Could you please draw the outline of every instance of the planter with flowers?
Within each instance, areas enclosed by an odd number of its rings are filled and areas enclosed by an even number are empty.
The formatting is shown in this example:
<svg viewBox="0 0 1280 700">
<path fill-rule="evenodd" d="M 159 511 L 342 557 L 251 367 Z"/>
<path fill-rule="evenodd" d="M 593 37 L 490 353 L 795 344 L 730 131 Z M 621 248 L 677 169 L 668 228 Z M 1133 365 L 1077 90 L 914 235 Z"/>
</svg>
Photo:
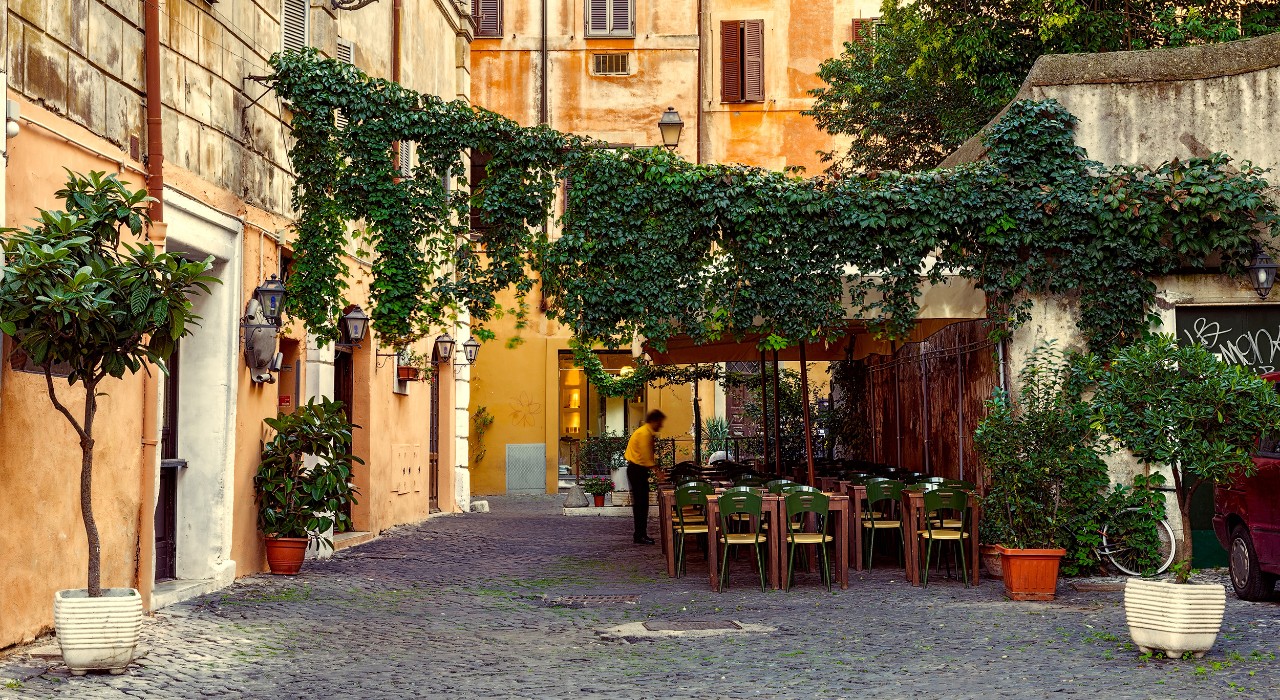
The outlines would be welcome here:
<svg viewBox="0 0 1280 700">
<path fill-rule="evenodd" d="M 584 492 L 593 496 L 595 506 L 600 507 L 604 506 L 605 495 L 614 490 L 614 482 L 607 477 L 591 475 L 583 478 L 579 483 Z"/>
<path fill-rule="evenodd" d="M 431 376 L 431 364 L 429 358 L 410 349 L 406 348 L 399 353 L 396 358 L 397 380 L 402 381 L 429 381 Z"/>
</svg>

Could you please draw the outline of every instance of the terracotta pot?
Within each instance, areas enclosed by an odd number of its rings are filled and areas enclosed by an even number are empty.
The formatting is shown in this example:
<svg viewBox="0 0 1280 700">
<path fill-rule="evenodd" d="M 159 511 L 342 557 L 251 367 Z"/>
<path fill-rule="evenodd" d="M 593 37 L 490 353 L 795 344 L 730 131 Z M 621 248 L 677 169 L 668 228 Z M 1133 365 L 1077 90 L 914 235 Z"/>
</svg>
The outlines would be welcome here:
<svg viewBox="0 0 1280 700">
<path fill-rule="evenodd" d="M 304 560 L 309 540 L 305 538 L 290 538 L 268 537 L 265 541 L 267 558 L 271 573 L 279 575 L 295 575 L 299 572 Z"/>
<path fill-rule="evenodd" d="M 603 507 L 605 500 L 605 496 L 602 494 L 593 494 L 594 504 L 597 507 Z"/>
<path fill-rule="evenodd" d="M 981 561 L 988 574 L 995 578 L 1003 578 L 1003 569 L 999 549 L 1000 545 L 980 545 L 980 551 Z"/>
<path fill-rule="evenodd" d="M 419 379 L 420 369 L 416 367 L 402 366 L 397 368 L 397 376 L 400 381 L 416 381 Z"/>
<path fill-rule="evenodd" d="M 1000 555 L 1006 596 L 1012 600 L 1046 601 L 1054 599 L 1061 559 L 1066 553 L 1066 549 L 1011 549 L 1001 546 L 996 546 Z"/>
</svg>

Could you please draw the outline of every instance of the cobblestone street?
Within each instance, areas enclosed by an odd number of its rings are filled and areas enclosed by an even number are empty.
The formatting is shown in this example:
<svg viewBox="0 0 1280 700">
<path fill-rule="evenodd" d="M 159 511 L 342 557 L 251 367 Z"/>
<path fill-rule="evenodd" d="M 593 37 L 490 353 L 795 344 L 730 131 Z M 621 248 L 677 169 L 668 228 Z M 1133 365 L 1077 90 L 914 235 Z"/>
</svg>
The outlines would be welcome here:
<svg viewBox="0 0 1280 700">
<path fill-rule="evenodd" d="M 310 563 L 298 578 L 256 576 L 212 595 L 162 610 L 143 629 L 147 654 L 124 676 L 71 677 L 58 664 L 19 652 L 0 660 L 0 698 L 361 698 L 832 698 L 1030 698 L 1067 696 L 1121 698 L 1275 698 L 1280 691 L 1280 604 L 1229 601 L 1224 631 L 1211 655 L 1200 661 L 1142 660 L 1128 642 L 1118 593 L 1078 593 L 1064 587 L 1053 604 L 1006 602 L 996 581 L 971 589 L 943 578 L 927 589 L 912 589 L 890 570 L 853 578 L 849 590 L 827 595 L 812 575 L 801 577 L 794 591 L 760 594 L 746 562 L 735 569 L 734 586 L 722 595 L 707 591 L 700 555 L 694 550 L 688 578 L 667 579 L 658 548 L 630 545 L 628 519 L 560 517 L 555 497 L 491 498 L 493 513 L 437 518 L 423 525 L 402 528 L 323 563 Z M 735 620 L 749 629 L 714 637 L 675 636 L 653 640 L 609 633 L 613 627 L 647 620 Z M 554 605 L 554 598 L 579 595 L 619 596 L 584 607 Z"/>
</svg>

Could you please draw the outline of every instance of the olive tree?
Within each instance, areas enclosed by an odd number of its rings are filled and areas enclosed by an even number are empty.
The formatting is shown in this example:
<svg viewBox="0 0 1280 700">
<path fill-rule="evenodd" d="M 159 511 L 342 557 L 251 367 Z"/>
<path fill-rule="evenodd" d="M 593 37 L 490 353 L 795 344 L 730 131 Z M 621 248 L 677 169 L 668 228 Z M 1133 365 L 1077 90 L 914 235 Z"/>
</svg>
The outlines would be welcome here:
<svg viewBox="0 0 1280 700">
<path fill-rule="evenodd" d="M 147 209 L 152 200 L 144 190 L 134 191 L 114 177 L 96 171 L 86 176 L 69 172 L 65 187 L 55 194 L 64 204 L 61 210 L 40 210 L 33 224 L 10 234 L 3 242 L 5 260 L 0 288 L 0 327 L 43 372 L 50 401 L 75 431 L 81 451 L 80 504 L 88 545 L 87 586 L 89 597 L 101 596 L 101 544 L 92 506 L 95 419 L 104 382 L 154 367 L 166 372 L 165 361 L 200 318 L 192 310 L 191 297 L 198 292 L 209 293 L 211 259 L 193 262 L 176 254 L 160 252 L 143 237 L 150 224 Z M 83 393 L 83 408 L 79 416 L 58 397 L 56 373 Z"/>
</svg>

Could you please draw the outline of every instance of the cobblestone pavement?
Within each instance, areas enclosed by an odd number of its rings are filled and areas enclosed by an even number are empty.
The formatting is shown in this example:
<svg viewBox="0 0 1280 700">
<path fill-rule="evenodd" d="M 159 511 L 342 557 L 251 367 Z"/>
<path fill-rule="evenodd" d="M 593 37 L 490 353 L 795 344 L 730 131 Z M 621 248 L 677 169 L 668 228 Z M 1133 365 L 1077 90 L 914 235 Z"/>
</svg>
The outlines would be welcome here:
<svg viewBox="0 0 1280 700">
<path fill-rule="evenodd" d="M 55 663 L 18 652 L 0 660 L 0 698 L 308 698 L 398 699 L 403 698 L 1000 698 L 1083 697 L 1126 698 L 1274 698 L 1280 695 L 1280 603 L 1250 604 L 1230 598 L 1224 631 L 1215 649 L 1202 661 L 1142 660 L 1128 642 L 1118 593 L 1079 593 L 1063 588 L 1056 603 L 1005 602 L 999 584 L 989 581 L 971 590 L 945 578 L 924 589 L 909 588 L 892 569 L 854 578 L 848 590 L 827 595 L 812 574 L 800 578 L 794 590 L 761 594 L 745 561 L 734 570 L 734 587 L 721 595 L 708 591 L 696 549 L 688 578 L 667 579 L 657 547 L 631 546 L 627 519 L 560 517 L 552 497 L 491 498 L 493 513 L 437 518 L 418 526 L 401 528 L 323 563 L 310 563 L 298 578 L 253 576 L 226 590 L 159 611 L 143 630 L 148 653 L 124 676 L 71 677 Z M 770 630 L 701 638 L 678 636 L 654 640 L 606 633 L 613 627 L 647 620 L 732 620 Z M 546 599 L 574 595 L 638 596 L 638 602 L 577 607 L 551 606 Z"/>
</svg>

